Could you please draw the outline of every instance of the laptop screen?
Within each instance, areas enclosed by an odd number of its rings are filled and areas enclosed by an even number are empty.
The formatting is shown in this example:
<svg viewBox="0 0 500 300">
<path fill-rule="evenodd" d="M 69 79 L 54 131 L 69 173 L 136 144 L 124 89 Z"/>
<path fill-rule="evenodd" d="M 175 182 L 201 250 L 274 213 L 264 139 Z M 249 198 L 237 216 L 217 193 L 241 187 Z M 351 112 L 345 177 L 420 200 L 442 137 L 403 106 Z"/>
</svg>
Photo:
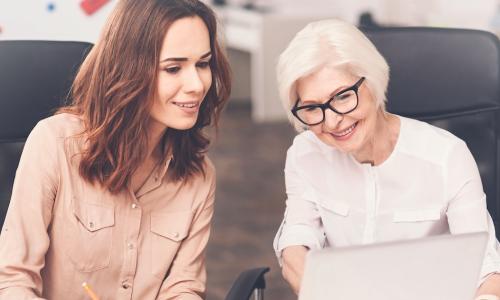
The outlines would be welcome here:
<svg viewBox="0 0 500 300">
<path fill-rule="evenodd" d="M 471 233 L 467 234 L 437 236 L 414 240 L 409 240 L 342 248 L 329 248 L 308 253 L 303 279 L 299 296 L 299 300 L 323 300 L 328 299 L 351 300 L 448 300 L 472 300 L 476 291 L 488 236 L 487 233 Z"/>
</svg>

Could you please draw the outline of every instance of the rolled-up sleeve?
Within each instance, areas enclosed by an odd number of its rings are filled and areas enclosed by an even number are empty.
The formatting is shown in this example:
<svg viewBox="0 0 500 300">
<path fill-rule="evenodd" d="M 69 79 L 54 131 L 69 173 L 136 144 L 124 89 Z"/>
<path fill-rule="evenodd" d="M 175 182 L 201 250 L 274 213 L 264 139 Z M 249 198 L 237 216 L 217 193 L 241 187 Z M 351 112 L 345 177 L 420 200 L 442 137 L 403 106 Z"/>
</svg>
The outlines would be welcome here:
<svg viewBox="0 0 500 300">
<path fill-rule="evenodd" d="M 450 152 L 448 159 L 446 174 L 446 179 L 447 196 L 450 200 L 447 211 L 447 216 L 451 234 L 457 234 L 475 232 L 487 232 L 489 236 L 482 268 L 479 285 L 490 275 L 496 273 L 500 273 L 500 246 L 496 238 L 494 226 L 491 217 L 487 211 L 486 196 L 483 190 L 482 184 L 478 168 L 473 157 L 465 143 L 461 142 L 455 145 Z"/>
<path fill-rule="evenodd" d="M 285 176 L 286 192 L 287 196 L 285 214 L 274 240 L 273 246 L 280 264 L 281 264 L 281 254 L 282 250 L 290 246 L 300 245 L 308 247 L 310 249 L 319 249 L 324 246 L 325 238 L 324 230 L 322 226 L 321 218 L 314 197 L 314 192 L 309 184 L 300 175 L 300 170 L 296 163 L 296 152 L 293 145 L 287 152 L 287 156 L 285 170 Z"/>
<path fill-rule="evenodd" d="M 56 137 L 51 132 L 47 125 L 42 121 L 32 131 L 26 142 L 16 174 L 10 204 L 0 238 L 0 299 L 40 299 L 42 292 L 42 280 L 40 272 L 45 262 L 45 255 L 50 243 L 47 230 L 51 220 L 53 203 L 57 190 L 59 178 L 56 150 Z"/>
<path fill-rule="evenodd" d="M 479 284 L 483 282 L 491 275 L 496 273 L 500 275 L 500 244 L 496 238 L 494 225 L 492 219 L 488 214 L 488 231 L 489 237 L 487 247 L 483 264 L 481 272 L 481 278 Z"/>
</svg>

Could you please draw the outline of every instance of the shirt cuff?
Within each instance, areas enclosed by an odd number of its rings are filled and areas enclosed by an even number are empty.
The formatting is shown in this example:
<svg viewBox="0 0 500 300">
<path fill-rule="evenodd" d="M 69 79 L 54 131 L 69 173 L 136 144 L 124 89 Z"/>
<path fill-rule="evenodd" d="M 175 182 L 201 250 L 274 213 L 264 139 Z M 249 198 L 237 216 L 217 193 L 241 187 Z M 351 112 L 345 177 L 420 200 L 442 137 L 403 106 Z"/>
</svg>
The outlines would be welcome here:
<svg viewBox="0 0 500 300">
<path fill-rule="evenodd" d="M 324 236 L 318 234 L 315 230 L 310 227 L 306 225 L 287 225 L 285 229 L 283 223 L 275 238 L 273 245 L 280 266 L 282 266 L 282 250 L 290 246 L 305 246 L 312 250 L 315 249 L 319 249 L 323 248 L 324 240 Z"/>
<path fill-rule="evenodd" d="M 497 253 L 492 250 L 490 250 L 486 255 L 481 271 L 481 276 L 478 285 L 478 287 L 490 276 L 494 274 L 500 274 L 500 260 Z"/>
<path fill-rule="evenodd" d="M 479 281 L 478 286 L 482 284 L 487 278 L 493 274 L 500 274 L 500 243 L 496 239 L 494 231 L 490 231 L 490 240 L 488 243 L 481 271 L 481 276 Z M 490 226 L 494 226 L 490 219 Z"/>
</svg>

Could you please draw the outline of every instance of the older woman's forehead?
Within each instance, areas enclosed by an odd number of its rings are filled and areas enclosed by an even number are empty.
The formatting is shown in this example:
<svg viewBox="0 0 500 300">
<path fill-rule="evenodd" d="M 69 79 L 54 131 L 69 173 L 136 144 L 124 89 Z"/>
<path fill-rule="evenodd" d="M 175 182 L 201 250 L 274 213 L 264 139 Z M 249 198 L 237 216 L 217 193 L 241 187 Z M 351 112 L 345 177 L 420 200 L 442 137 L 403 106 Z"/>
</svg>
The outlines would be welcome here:
<svg viewBox="0 0 500 300">
<path fill-rule="evenodd" d="M 355 83 L 356 77 L 349 72 L 346 68 L 342 68 L 329 66 L 324 66 L 318 70 L 296 81 L 296 92 L 299 98 L 303 100 L 312 99 L 310 100 L 319 99 L 324 99 L 336 91 L 350 86 Z"/>
</svg>

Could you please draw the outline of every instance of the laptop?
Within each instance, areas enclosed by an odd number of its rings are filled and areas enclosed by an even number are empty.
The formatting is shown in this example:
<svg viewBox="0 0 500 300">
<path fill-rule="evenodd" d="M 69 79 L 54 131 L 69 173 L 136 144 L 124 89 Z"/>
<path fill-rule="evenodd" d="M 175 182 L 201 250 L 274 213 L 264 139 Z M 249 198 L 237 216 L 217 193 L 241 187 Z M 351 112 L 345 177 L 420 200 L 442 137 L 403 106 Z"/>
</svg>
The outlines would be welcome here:
<svg viewBox="0 0 500 300">
<path fill-rule="evenodd" d="M 341 248 L 330 248 L 308 252 L 306 263 L 299 296 L 299 300 L 425 300 L 473 300 L 477 288 L 488 236 L 486 232 L 436 236 L 421 239 L 392 242 Z"/>
</svg>

